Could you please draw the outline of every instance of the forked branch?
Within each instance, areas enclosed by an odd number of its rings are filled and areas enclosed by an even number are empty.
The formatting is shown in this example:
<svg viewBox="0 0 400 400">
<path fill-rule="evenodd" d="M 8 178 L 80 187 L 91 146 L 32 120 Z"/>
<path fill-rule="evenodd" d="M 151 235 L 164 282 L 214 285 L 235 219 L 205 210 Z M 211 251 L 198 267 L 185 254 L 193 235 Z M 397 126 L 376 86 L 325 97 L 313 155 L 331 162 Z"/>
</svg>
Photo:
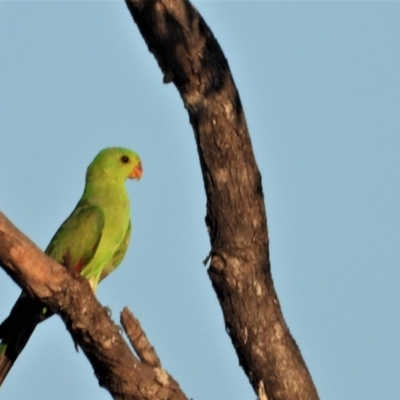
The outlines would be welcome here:
<svg viewBox="0 0 400 400">
<path fill-rule="evenodd" d="M 0 266 L 13 278 L 16 283 L 32 295 L 37 297 L 54 312 L 60 315 L 73 338 L 74 342 L 80 346 L 92 365 L 100 385 L 108 390 L 115 399 L 160 400 L 171 399 L 182 400 L 186 398 L 179 386 L 167 372 L 161 369 L 160 363 L 156 364 L 141 361 L 133 354 L 121 335 L 118 328 L 112 321 L 104 308 L 96 299 L 87 281 L 79 275 L 74 275 L 46 255 L 22 233 L 0 212 Z M 158 358 L 153 348 L 153 355 Z M 140 328 L 141 336 L 145 335 Z"/>
</svg>

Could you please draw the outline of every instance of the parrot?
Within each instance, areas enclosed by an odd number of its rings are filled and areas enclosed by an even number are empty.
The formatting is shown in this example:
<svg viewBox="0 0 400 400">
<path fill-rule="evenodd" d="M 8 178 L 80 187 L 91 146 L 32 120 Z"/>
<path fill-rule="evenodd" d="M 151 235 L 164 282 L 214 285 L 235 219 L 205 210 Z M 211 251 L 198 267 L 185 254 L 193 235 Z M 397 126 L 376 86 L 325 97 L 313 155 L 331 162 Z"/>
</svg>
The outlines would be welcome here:
<svg viewBox="0 0 400 400">
<path fill-rule="evenodd" d="M 140 180 L 143 172 L 140 158 L 134 151 L 120 147 L 109 147 L 100 151 L 87 168 L 84 190 L 82 195 L 75 208 L 70 215 L 61 225 L 54 235 L 45 251 L 46 254 L 72 272 L 82 275 L 89 283 L 95 294 L 99 282 L 112 272 L 122 261 L 127 250 L 131 235 L 130 206 L 128 194 L 125 187 L 125 182 L 128 178 Z M 12 309 L 9 315 L 0 325 L 0 387 L 4 380 L 38 324 L 52 315 L 51 311 L 46 308 L 44 304 L 23 290 Z"/>
</svg>

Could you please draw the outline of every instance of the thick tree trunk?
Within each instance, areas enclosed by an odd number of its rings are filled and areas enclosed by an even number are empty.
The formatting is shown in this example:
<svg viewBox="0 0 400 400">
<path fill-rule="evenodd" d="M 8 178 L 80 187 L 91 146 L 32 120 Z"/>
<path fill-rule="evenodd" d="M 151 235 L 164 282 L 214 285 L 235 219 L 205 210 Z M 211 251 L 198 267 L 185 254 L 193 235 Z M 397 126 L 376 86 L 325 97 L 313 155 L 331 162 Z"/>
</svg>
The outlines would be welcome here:
<svg viewBox="0 0 400 400">
<path fill-rule="evenodd" d="M 284 320 L 273 284 L 270 268 L 267 227 L 261 179 L 255 160 L 241 102 L 226 60 L 219 45 L 205 22 L 191 4 L 185 0 L 126 0 L 129 9 L 141 33 L 163 72 L 165 82 L 174 82 L 187 110 L 194 130 L 207 197 L 207 211 L 206 222 L 209 229 L 211 244 L 209 275 L 221 305 L 227 330 L 238 355 L 240 362 L 257 394 L 263 388 L 268 399 L 302 400 L 319 398 L 300 352 Z"/>
</svg>

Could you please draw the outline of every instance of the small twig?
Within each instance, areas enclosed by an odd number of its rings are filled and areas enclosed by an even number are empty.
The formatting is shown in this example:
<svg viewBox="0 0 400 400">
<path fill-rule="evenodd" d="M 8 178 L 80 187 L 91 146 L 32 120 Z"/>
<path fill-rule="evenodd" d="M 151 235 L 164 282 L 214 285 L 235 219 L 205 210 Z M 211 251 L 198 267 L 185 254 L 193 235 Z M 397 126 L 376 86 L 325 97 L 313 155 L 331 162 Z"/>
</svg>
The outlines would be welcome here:
<svg viewBox="0 0 400 400">
<path fill-rule="evenodd" d="M 141 326 L 139 322 L 128 308 L 124 307 L 123 311 L 121 312 L 121 316 L 120 320 L 125 332 L 128 337 L 131 344 L 138 356 L 142 363 L 146 364 L 154 368 L 161 368 L 161 364 L 158 356 L 155 350 L 148 340 L 146 335 Z"/>
<path fill-rule="evenodd" d="M 203 265 L 206 266 L 207 266 L 208 263 L 211 258 L 212 254 L 212 253 L 211 249 L 207 256 L 203 261 Z"/>
</svg>

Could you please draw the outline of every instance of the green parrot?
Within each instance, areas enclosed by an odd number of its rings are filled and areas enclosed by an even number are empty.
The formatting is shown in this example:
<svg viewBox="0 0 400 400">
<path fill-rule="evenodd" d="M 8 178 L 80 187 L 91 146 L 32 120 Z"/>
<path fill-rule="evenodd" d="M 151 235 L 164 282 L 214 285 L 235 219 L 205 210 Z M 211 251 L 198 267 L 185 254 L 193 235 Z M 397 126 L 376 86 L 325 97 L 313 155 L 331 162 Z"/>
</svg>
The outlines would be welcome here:
<svg viewBox="0 0 400 400">
<path fill-rule="evenodd" d="M 136 153 L 125 148 L 111 147 L 99 152 L 87 169 L 85 186 L 83 194 L 72 213 L 59 228 L 46 248 L 45 253 L 55 260 L 71 270 L 84 276 L 89 282 L 93 291 L 96 291 L 98 283 L 114 270 L 119 265 L 126 253 L 130 238 L 131 230 L 129 198 L 124 184 L 127 178 L 140 179 L 142 175 L 142 167 L 140 159 Z M 0 387 L 15 361 L 27 343 L 37 324 L 52 315 L 41 302 L 23 291 L 9 314 L 0 326 Z"/>
</svg>

